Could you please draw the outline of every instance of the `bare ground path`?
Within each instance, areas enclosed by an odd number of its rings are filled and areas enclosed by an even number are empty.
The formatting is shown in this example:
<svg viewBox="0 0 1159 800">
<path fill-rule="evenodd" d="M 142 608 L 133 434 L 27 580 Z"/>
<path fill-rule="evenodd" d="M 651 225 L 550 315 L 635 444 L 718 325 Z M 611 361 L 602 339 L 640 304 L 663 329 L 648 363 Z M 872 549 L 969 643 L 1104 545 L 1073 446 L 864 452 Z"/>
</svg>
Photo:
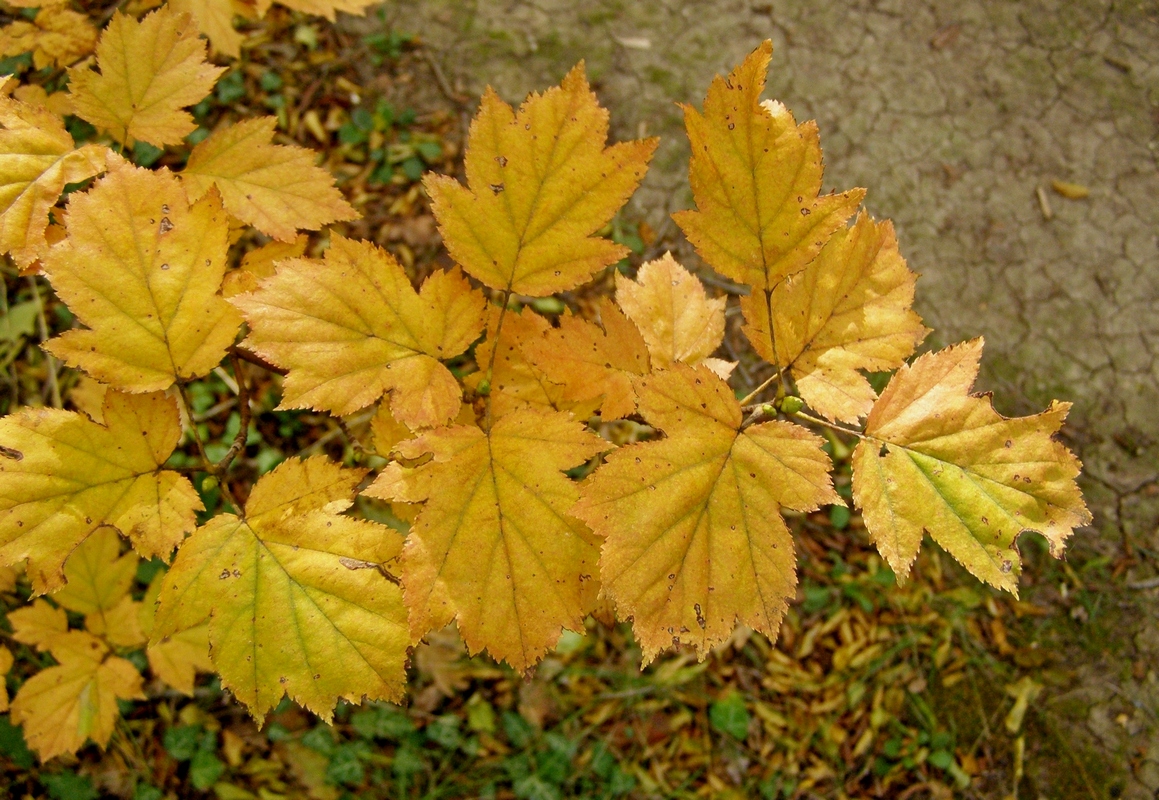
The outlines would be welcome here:
<svg viewBox="0 0 1159 800">
<path fill-rule="evenodd" d="M 1106 760 L 1112 788 L 1123 797 L 1159 797 L 1159 589 L 1130 589 L 1159 571 L 1159 1 L 1112 0 L 806 2 L 551 0 L 397 0 L 386 7 L 386 23 L 424 38 L 445 75 L 475 97 L 487 82 L 511 102 L 555 82 L 581 57 L 611 114 L 616 138 L 658 133 L 664 140 L 646 184 L 633 202 L 663 236 L 676 241 L 666 215 L 691 203 L 686 184 L 687 145 L 676 101 L 699 103 L 713 74 L 727 70 L 766 37 L 775 44 L 769 95 L 785 102 L 800 119 L 817 118 L 825 151 L 827 188 L 868 187 L 867 209 L 896 222 L 904 255 L 920 274 L 918 305 L 940 344 L 985 334 L 984 383 L 1005 413 L 1039 411 L 1054 397 L 1075 401 L 1070 434 L 1086 465 L 1085 491 L 1096 515 L 1095 527 L 1078 538 L 1072 560 L 1100 553 L 1134 557 L 1106 601 L 1122 613 L 1106 646 L 1087 642 L 1074 685 L 1048 691 L 1042 703 L 1070 744 Z M 1050 189 L 1054 179 L 1090 187 L 1086 199 L 1069 199 Z M 1041 786 L 1052 786 L 1051 772 L 1066 766 L 1031 762 Z"/>
</svg>

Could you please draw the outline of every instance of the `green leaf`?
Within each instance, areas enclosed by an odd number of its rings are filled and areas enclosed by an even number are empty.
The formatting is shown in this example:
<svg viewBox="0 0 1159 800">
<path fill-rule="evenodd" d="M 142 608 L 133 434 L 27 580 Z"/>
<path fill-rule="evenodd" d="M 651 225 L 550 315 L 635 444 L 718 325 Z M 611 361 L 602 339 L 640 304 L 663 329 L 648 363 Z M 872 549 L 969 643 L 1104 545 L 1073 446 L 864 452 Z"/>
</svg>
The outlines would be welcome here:
<svg viewBox="0 0 1159 800">
<path fill-rule="evenodd" d="M 211 752 L 200 748 L 191 760 L 189 776 L 194 787 L 200 790 L 208 789 L 218 780 L 224 771 L 226 765 Z"/>
<path fill-rule="evenodd" d="M 710 725 L 719 732 L 727 734 L 740 741 L 747 739 L 750 717 L 744 703 L 743 697 L 738 693 L 731 692 L 711 705 L 709 712 Z"/>
<path fill-rule="evenodd" d="M 34 758 L 25 741 L 21 727 L 12 725 L 7 714 L 0 716 L 0 753 L 7 757 L 15 766 L 25 769 L 31 768 Z"/>
<path fill-rule="evenodd" d="M 339 785 L 348 785 L 353 786 L 362 784 L 365 779 L 365 770 L 359 758 L 357 749 L 348 745 L 339 747 L 327 767 L 326 776 L 328 782 Z"/>
<path fill-rule="evenodd" d="M 55 774 L 41 775 L 40 780 L 53 800 L 96 800 L 99 795 L 88 778 L 72 773 L 65 772 Z"/>
<path fill-rule="evenodd" d="M 201 738 L 201 729 L 197 726 L 179 726 L 166 730 L 163 739 L 163 746 L 170 756 L 178 761 L 187 761 L 193 758 L 198 749 Z"/>
</svg>

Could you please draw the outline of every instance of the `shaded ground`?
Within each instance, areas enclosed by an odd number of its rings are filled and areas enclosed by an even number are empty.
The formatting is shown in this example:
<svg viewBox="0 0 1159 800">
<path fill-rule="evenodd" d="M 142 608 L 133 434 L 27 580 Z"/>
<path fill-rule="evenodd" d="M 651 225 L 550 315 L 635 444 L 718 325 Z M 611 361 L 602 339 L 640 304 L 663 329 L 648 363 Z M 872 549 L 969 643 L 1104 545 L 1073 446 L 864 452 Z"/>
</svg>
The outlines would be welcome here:
<svg viewBox="0 0 1159 800">
<path fill-rule="evenodd" d="M 489 82 L 509 101 L 556 82 L 581 57 L 613 119 L 614 137 L 660 134 L 664 141 L 634 208 L 691 267 L 697 265 L 666 216 L 691 204 L 685 181 L 687 149 L 676 101 L 699 103 L 712 74 L 726 70 L 766 37 L 776 44 L 768 94 L 785 102 L 800 119 L 817 118 L 826 155 L 828 187 L 868 186 L 867 206 L 874 215 L 894 219 L 909 264 L 919 272 L 918 308 L 935 331 L 933 345 L 985 334 L 988 343 L 982 385 L 995 390 L 997 406 L 1008 413 L 1038 411 L 1054 396 L 1076 403 L 1069 432 L 1086 465 L 1085 490 L 1097 520 L 1073 545 L 1070 565 L 1108 564 L 1114 579 L 1080 588 L 1098 601 L 1075 606 L 1066 586 L 1032 586 L 1033 595 L 1071 610 L 1071 622 L 1041 631 L 1041 643 L 1062 654 L 1069 673 L 1041 696 L 1041 723 L 1027 743 L 1027 758 L 1043 792 L 1065 791 L 1059 750 L 1081 754 L 1099 774 L 1079 781 L 1075 796 L 1098 796 L 1103 791 L 1150 798 L 1159 788 L 1157 589 L 1136 588 L 1159 569 L 1159 211 L 1156 149 L 1159 145 L 1159 3 L 1080 0 L 1029 3 L 969 2 L 824 4 L 801 2 L 617 2 L 400 0 L 386 9 L 386 24 L 418 34 L 429 47 L 445 95 L 473 97 Z M 1071 200 L 1050 189 L 1053 179 L 1089 186 L 1090 197 Z"/>
</svg>

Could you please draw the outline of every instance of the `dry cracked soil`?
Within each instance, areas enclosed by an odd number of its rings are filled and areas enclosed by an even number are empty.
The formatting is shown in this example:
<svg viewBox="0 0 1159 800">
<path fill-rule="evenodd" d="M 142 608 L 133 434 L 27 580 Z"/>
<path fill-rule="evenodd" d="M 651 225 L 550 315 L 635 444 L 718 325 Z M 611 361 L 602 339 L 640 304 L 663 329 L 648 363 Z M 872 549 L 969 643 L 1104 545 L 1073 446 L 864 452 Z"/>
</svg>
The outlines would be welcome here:
<svg viewBox="0 0 1159 800">
<path fill-rule="evenodd" d="M 767 95 L 781 100 L 801 119 L 817 119 L 824 149 L 827 188 L 868 187 L 868 211 L 894 220 L 908 263 L 921 274 L 917 304 L 939 345 L 984 334 L 987 345 L 980 388 L 994 390 L 997 408 L 1008 414 L 1039 411 L 1054 397 L 1074 402 L 1067 433 L 1085 463 L 1083 487 L 1096 521 L 1075 537 L 1071 559 L 1132 554 L 1131 568 L 1107 590 L 1106 607 L 1119 610 L 1107 640 L 1075 651 L 1077 682 L 1045 692 L 1041 706 L 1073 748 L 1103 763 L 1080 796 L 1157 797 L 1159 787 L 1159 588 L 1144 588 L 1159 569 L 1159 4 L 1154 0 L 925 1 L 813 2 L 549 0 L 399 0 L 385 6 L 384 24 L 421 36 L 443 81 L 476 98 L 487 83 L 512 103 L 555 82 L 581 58 L 612 117 L 614 138 L 659 134 L 663 142 L 633 210 L 670 242 L 679 238 L 667 215 L 692 203 L 686 183 L 688 148 L 676 102 L 699 103 L 713 74 L 725 72 L 766 37 L 775 43 Z M 1089 196 L 1073 200 L 1051 189 L 1053 180 L 1088 186 Z M 1034 763 L 1039 785 L 1049 790 L 1062 763 Z"/>
</svg>

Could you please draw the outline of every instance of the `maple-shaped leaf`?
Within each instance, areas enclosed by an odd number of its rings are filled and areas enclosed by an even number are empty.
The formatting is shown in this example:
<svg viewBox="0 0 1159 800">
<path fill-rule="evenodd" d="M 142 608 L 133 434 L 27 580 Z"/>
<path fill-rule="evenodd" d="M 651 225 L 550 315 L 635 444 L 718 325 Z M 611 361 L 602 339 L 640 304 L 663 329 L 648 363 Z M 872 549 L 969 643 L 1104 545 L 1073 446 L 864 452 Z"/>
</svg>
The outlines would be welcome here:
<svg viewBox="0 0 1159 800">
<path fill-rule="evenodd" d="M 916 277 L 899 253 L 893 226 L 888 220 L 877 224 L 863 212 L 851 228 L 837 231 L 814 260 L 803 271 L 786 279 L 773 291 L 771 305 L 760 292 L 742 298 L 741 307 L 746 319 L 745 331 L 756 352 L 772 364 L 790 369 L 801 395 L 809 405 L 830 419 L 854 422 L 868 414 L 877 395 L 859 370 L 888 371 L 901 366 L 927 332 L 912 307 Z"/>
<path fill-rule="evenodd" d="M 168 0 L 168 6 L 175 12 L 189 14 L 193 19 L 199 31 L 207 37 L 213 51 L 235 58 L 240 58 L 240 44 L 247 38 L 233 27 L 233 17 L 240 16 L 251 20 L 258 16 L 254 11 L 251 4 L 237 0 Z"/>
<path fill-rule="evenodd" d="M 472 653 L 482 650 L 522 671 L 532 666 L 558 641 L 563 628 L 578 629 L 596 599 L 597 538 L 568 512 L 578 497 L 577 486 L 562 473 L 610 447 L 567 414 L 527 408 L 496 418 L 489 432 L 463 425 L 436 429 L 394 447 L 407 460 L 431 455 L 431 461 L 414 469 L 391 462 L 364 493 L 384 499 L 423 504 L 403 551 L 402 576 L 412 636 L 415 640 L 454 621 Z"/>
<path fill-rule="evenodd" d="M 490 287 L 523 295 L 544 296 L 575 287 L 628 254 L 628 248 L 594 235 L 629 198 L 643 176 L 658 140 L 636 140 L 605 147 L 608 131 L 608 112 L 599 106 L 579 64 L 564 79 L 561 85 L 530 96 L 516 113 L 489 87 L 470 129 L 465 159 L 468 188 L 447 176 L 428 174 L 424 182 L 450 254 L 466 271 Z"/>
<path fill-rule="evenodd" d="M 230 298 L 240 294 L 256 291 L 259 287 L 262 279 L 275 275 L 277 264 L 285 260 L 303 257 L 308 243 L 308 237 L 302 233 L 290 242 L 273 241 L 246 253 L 238 269 L 227 272 L 223 280 L 222 291 L 224 297 Z"/>
<path fill-rule="evenodd" d="M 138 619 L 138 605 L 129 595 L 139 560 L 133 551 L 120 555 L 121 539 L 111 528 L 101 528 L 94 532 L 72 552 L 64 566 L 64 574 L 67 582 L 63 588 L 53 593 L 52 598 L 65 609 L 86 615 L 85 626 L 90 633 L 104 638 L 113 645 L 129 647 L 141 644 L 145 641 Z"/>
<path fill-rule="evenodd" d="M 89 145 L 76 149 L 71 135 L 67 132 L 61 119 L 47 109 L 22 102 L 0 92 L 0 249 L 10 254 L 24 268 L 47 252 L 48 244 L 45 238 L 50 209 L 56 204 L 65 185 L 84 181 L 104 170 L 107 149 L 98 145 Z"/>
<path fill-rule="evenodd" d="M 47 343 L 46 349 L 71 366 L 78 367 L 103 382 L 135 393 L 165 389 L 176 382 L 206 375 L 222 360 L 240 325 L 240 315 L 218 294 L 226 262 L 228 226 L 218 198 L 211 194 L 190 207 L 178 180 L 166 171 L 152 171 L 118 163 L 87 192 L 71 196 L 65 219 L 68 238 L 52 249 L 43 266 L 57 294 L 89 330 L 73 329 Z"/>
<path fill-rule="evenodd" d="M 162 394 L 130 395 L 109 391 L 103 409 L 104 424 L 98 424 L 82 414 L 46 408 L 27 408 L 0 419 L 0 441 L 6 450 L 0 453 L 0 562 L 11 564 L 27 558 L 27 572 L 36 593 L 54 590 L 64 584 L 63 564 L 75 547 L 103 526 L 111 526 L 130 538 L 136 550 L 146 557 L 167 556 L 195 525 L 195 512 L 204 508 L 188 478 L 162 468 L 180 439 L 181 431 L 176 403 Z"/>
<path fill-rule="evenodd" d="M 0 645 L 0 714 L 9 711 L 9 698 L 6 681 L 6 677 L 14 663 L 14 658 L 10 650 L 6 647 Z"/>
<path fill-rule="evenodd" d="M 117 12 L 107 25 L 96 48 L 99 73 L 85 67 L 70 69 L 70 87 L 77 115 L 108 133 L 124 145 L 138 139 L 159 147 L 179 143 L 197 127 L 192 116 L 184 108 L 203 100 L 225 69 L 206 63 L 206 48 L 191 17 L 164 6 L 139 20 Z"/>
<path fill-rule="evenodd" d="M 725 321 L 725 298 L 709 299 L 701 282 L 677 262 L 669 253 L 640 267 L 635 281 L 616 273 L 616 301 L 640 331 L 648 347 L 652 362 L 658 368 L 666 368 L 678 361 L 694 366 L 709 358 L 723 340 Z"/>
<path fill-rule="evenodd" d="M 558 328 L 548 328 L 545 324 L 540 336 L 524 340 L 523 348 L 530 362 L 550 381 L 561 386 L 563 399 L 575 408 L 585 408 L 594 401 L 598 404 L 603 420 L 613 420 L 628 416 L 636 409 L 632 377 L 647 374 L 650 370 L 648 350 L 636 326 L 606 297 L 600 303 L 599 316 L 602 327 L 578 317 L 567 315 L 562 317 Z"/>
<path fill-rule="evenodd" d="M 212 672 L 214 668 L 209 652 L 209 623 L 202 623 L 170 634 L 165 640 L 150 644 L 146 650 L 147 660 L 154 675 L 176 690 L 188 696 L 193 695 L 196 672 Z M 164 581 L 164 573 L 158 573 L 151 582 L 141 603 L 137 604 L 137 621 L 140 629 L 147 638 L 152 632 L 156 614 L 156 606 Z"/>
<path fill-rule="evenodd" d="M 31 21 L 19 20 L 11 23 L 0 30 L 0 56 L 17 56 L 26 52 L 31 52 L 34 67 L 39 70 L 50 66 L 67 67 L 92 52 L 97 43 L 98 34 L 87 15 L 72 10 L 63 4 L 45 4 Z"/>
<path fill-rule="evenodd" d="M 822 156 L 815 122 L 798 125 L 782 104 L 761 102 L 773 45 L 767 40 L 726 78 L 716 77 L 709 88 L 703 114 L 690 106 L 684 106 L 686 129 L 691 143 L 690 182 L 697 209 L 675 213 L 674 218 L 706 262 L 723 275 L 753 287 L 754 294 L 769 293 L 787 276 L 803 269 L 818 253 L 830 235 L 850 217 L 865 194 L 861 189 L 818 197 L 822 179 Z"/>
<path fill-rule="evenodd" d="M 980 580 L 1016 594 L 1021 563 L 1013 542 L 1023 530 L 1036 530 L 1046 537 L 1052 554 L 1059 557 L 1072 530 L 1091 520 L 1075 481 L 1081 464 L 1065 446 L 1052 438 L 1061 426 L 1071 404 L 1055 402 L 1043 414 L 1006 419 L 994 411 L 988 395 L 969 395 L 978 371 L 983 341 L 978 339 L 921 356 L 894 376 L 869 414 L 864 435 L 853 455 L 853 493 L 871 537 L 895 573 L 904 580 L 918 551 L 924 531 Z"/>
<path fill-rule="evenodd" d="M 252 327 L 245 345 L 273 363 L 289 370 L 283 385 L 282 408 L 315 408 L 344 416 L 372 404 L 387 391 L 391 392 L 391 411 L 398 420 L 414 427 L 430 427 L 450 421 L 459 410 L 462 392 L 454 375 L 439 361 L 462 354 L 482 330 L 485 300 L 458 271 L 433 273 L 416 293 L 401 265 L 390 254 L 368 242 L 352 241 L 335 234 L 322 260 L 294 259 L 281 262 L 275 277 L 264 280 L 258 292 L 231 298 Z"/>
<path fill-rule="evenodd" d="M 404 689 L 407 636 L 406 612 L 399 587 L 380 571 L 398 556 L 403 539 L 388 527 L 342 515 L 365 471 L 345 469 L 321 456 L 302 461 L 291 459 L 258 480 L 248 500 L 244 518 L 222 513 L 197 530 L 182 546 L 164 580 L 151 637 L 154 644 L 208 620 L 211 657 L 224 685 L 259 720 L 286 695 L 329 722 L 337 699 L 399 699 Z"/>
<path fill-rule="evenodd" d="M 30 604 L 8 613 L 7 618 L 13 629 L 13 637 L 16 641 L 33 646 L 39 650 L 47 650 L 50 642 L 57 637 L 68 632 L 68 622 L 66 613 L 63 609 L 53 605 L 43 598 L 38 598 Z"/>
<path fill-rule="evenodd" d="M 583 498 L 573 511 L 605 539 L 599 567 L 604 587 L 621 614 L 631 617 L 647 663 L 663 648 L 679 643 L 692 644 L 702 660 L 712 647 L 728 639 L 738 621 L 774 638 L 796 583 L 793 540 L 781 516 L 781 507 L 807 512 L 825 503 L 842 503 L 831 484 L 829 458 L 820 447 L 823 440 L 795 424 L 777 421 L 742 427 L 742 411 L 729 386 L 705 367 L 692 368 L 677 363 L 673 368 L 636 380 L 640 414 L 666 435 L 666 439 L 621 447 L 581 486 Z"/>
<path fill-rule="evenodd" d="M 462 383 L 469 389 L 487 397 L 490 415 L 497 417 L 514 410 L 531 407 L 542 410 L 569 411 L 578 419 L 585 419 L 592 415 L 601 404 L 601 395 L 597 392 L 581 392 L 576 395 L 568 390 L 568 377 L 551 378 L 533 357 L 527 345 L 541 340 L 550 334 L 551 326 L 546 318 L 529 310 L 518 312 L 491 306 L 489 310 L 486 338 L 475 347 L 475 358 L 479 371 L 466 376 Z"/>
<path fill-rule="evenodd" d="M 49 650 L 60 665 L 42 670 L 24 682 L 11 704 L 11 721 L 22 726 L 24 737 L 31 749 L 35 750 L 43 762 L 58 755 L 76 752 L 90 739 L 103 748 L 108 742 L 119 714 L 117 699 L 145 699 L 141 684 L 141 677 L 131 662 L 110 654 L 106 645 L 89 633 L 74 631 L 53 639 Z"/>
<path fill-rule="evenodd" d="M 242 121 L 218 130 L 194 148 L 181 175 L 191 199 L 198 199 L 215 185 L 229 213 L 269 236 L 282 241 L 292 241 L 300 229 L 317 230 L 332 222 L 356 219 L 360 215 L 343 198 L 330 172 L 315 165 L 316 153 L 304 147 L 272 144 L 272 139 L 277 123 L 276 117 L 261 117 Z"/>
</svg>

